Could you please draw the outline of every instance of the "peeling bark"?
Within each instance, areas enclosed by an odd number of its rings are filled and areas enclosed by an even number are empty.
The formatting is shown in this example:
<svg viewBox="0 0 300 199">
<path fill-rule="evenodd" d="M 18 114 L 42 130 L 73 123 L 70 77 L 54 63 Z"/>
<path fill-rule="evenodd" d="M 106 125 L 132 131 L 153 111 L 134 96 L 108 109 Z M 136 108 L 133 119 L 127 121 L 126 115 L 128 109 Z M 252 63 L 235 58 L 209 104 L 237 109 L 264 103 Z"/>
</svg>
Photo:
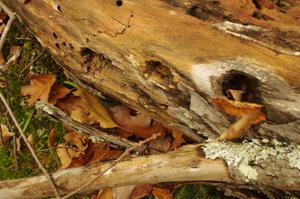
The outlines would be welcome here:
<svg viewBox="0 0 300 199">
<path fill-rule="evenodd" d="M 165 154 L 137 157 L 119 163 L 113 168 L 102 176 L 82 192 L 90 192 L 99 189 L 115 186 L 134 185 L 148 183 L 156 184 L 166 182 L 194 182 L 192 181 L 226 183 L 243 188 L 251 189 L 259 187 L 261 190 L 271 188 L 300 191 L 299 178 L 293 178 L 300 175 L 299 164 L 294 161 L 300 157 L 299 148 L 292 152 L 295 146 L 278 146 L 274 148 L 270 147 L 256 145 L 256 143 L 250 142 L 249 147 L 254 147 L 253 154 L 245 155 L 245 159 L 238 158 L 241 150 L 243 154 L 250 148 L 243 148 L 243 145 L 222 143 L 211 143 L 204 146 L 194 145 L 186 146 L 173 152 Z M 34 198 L 49 197 L 53 196 L 51 185 L 47 179 L 42 176 L 36 177 L 14 180 L 0 182 L 0 198 Z M 98 172 L 110 166 L 110 162 L 86 167 L 61 170 L 52 175 L 60 188 L 60 193 L 65 194 L 79 187 L 90 179 L 96 176 Z M 277 157 L 276 151 L 281 151 L 281 156 Z M 228 171 L 226 164 L 229 166 L 230 174 Z M 266 165 L 263 170 L 260 165 Z M 221 153 L 226 148 L 226 153 Z M 222 160 L 219 158 L 224 158 L 226 163 Z M 203 156 L 205 152 L 207 159 Z M 255 156 L 255 152 L 260 152 Z M 204 153 L 201 149 L 204 148 Z M 207 158 L 215 159 L 211 160 Z"/>
</svg>

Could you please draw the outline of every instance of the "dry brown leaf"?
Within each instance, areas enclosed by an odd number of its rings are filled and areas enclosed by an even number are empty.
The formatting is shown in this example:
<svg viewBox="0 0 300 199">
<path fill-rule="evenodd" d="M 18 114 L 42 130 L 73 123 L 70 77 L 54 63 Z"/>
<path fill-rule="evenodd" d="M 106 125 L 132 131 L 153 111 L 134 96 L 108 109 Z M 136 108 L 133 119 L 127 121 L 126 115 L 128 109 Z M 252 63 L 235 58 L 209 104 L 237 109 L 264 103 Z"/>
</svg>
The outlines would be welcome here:
<svg viewBox="0 0 300 199">
<path fill-rule="evenodd" d="M 113 198 L 116 199 L 130 199 L 130 195 L 135 186 L 133 185 L 129 185 L 127 186 L 114 187 L 113 190 Z"/>
<path fill-rule="evenodd" d="M 61 161 L 61 168 L 67 168 L 83 166 L 89 163 L 93 162 L 97 160 L 114 159 L 118 158 L 124 151 L 119 150 L 115 149 L 111 149 L 109 146 L 102 143 L 94 143 L 89 139 L 85 136 L 75 131 L 72 131 L 64 136 L 65 143 L 58 145 L 57 153 Z"/>
<path fill-rule="evenodd" d="M 5 61 L 2 50 L 0 53 L 0 62 L 1 66 L 3 64 L 5 64 Z"/>
<path fill-rule="evenodd" d="M 172 135 L 173 141 L 169 150 L 174 150 L 178 148 L 183 144 L 186 142 L 183 137 L 183 133 L 180 132 L 176 130 L 172 130 Z"/>
<path fill-rule="evenodd" d="M 0 125 L 1 129 L 0 144 L 0 148 L 4 146 L 10 139 L 14 134 L 10 132 L 6 125 L 2 124 Z"/>
<path fill-rule="evenodd" d="M 57 148 L 57 154 L 60 160 L 61 166 L 60 168 L 62 169 L 67 168 L 69 167 L 72 161 L 72 157 L 70 156 L 73 156 L 69 153 L 70 151 L 65 144 L 59 144 Z"/>
<path fill-rule="evenodd" d="M 114 120 L 118 125 L 121 129 L 133 135 L 135 135 L 145 139 L 150 137 L 155 133 L 161 133 L 161 135 L 165 135 L 165 130 L 162 125 L 156 122 L 153 122 L 151 118 L 148 116 L 142 113 L 136 113 L 132 114 L 130 109 L 126 107 L 122 106 L 116 106 L 112 108 L 111 109 L 112 115 Z"/>
<path fill-rule="evenodd" d="M 219 107 L 221 109 L 227 114 L 234 117 L 239 118 L 245 115 L 247 115 L 254 112 L 256 113 L 256 117 L 253 121 L 253 124 L 257 124 L 261 122 L 262 121 L 266 120 L 266 119 L 265 115 L 261 111 L 263 106 L 261 105 L 256 104 L 252 103 L 242 102 L 234 101 L 221 98 L 214 98 L 212 101 L 212 103 Z"/>
<path fill-rule="evenodd" d="M 28 106 L 32 106 L 36 101 L 40 99 L 40 100 L 44 102 L 48 102 L 49 96 L 51 89 L 51 88 L 56 80 L 55 76 L 52 74 L 43 74 L 41 75 L 37 75 L 33 76 L 29 79 L 30 81 L 30 85 L 24 86 L 21 89 L 21 94 L 22 96 L 26 96 L 28 95 L 30 96 L 28 100 L 27 99 L 28 105 Z"/>
<path fill-rule="evenodd" d="M 59 101 L 57 104 L 58 107 L 71 116 L 71 118 L 81 123 L 92 124 L 98 124 L 103 128 L 112 128 L 117 127 L 117 126 L 112 119 L 107 109 L 100 103 L 96 97 L 89 93 L 85 90 L 81 88 L 78 88 L 73 94 L 77 96 L 71 96 Z"/>
<path fill-rule="evenodd" d="M 171 146 L 171 143 L 172 141 L 169 135 L 164 135 L 166 136 L 161 136 L 158 138 L 149 142 L 149 148 L 159 151 L 164 152 L 170 151 L 169 150 Z"/>
<path fill-rule="evenodd" d="M 11 56 L 14 56 L 16 60 L 21 54 L 21 47 L 19 46 L 14 45 L 10 47 L 10 52 L 9 52 Z"/>
<path fill-rule="evenodd" d="M 114 199 L 113 192 L 112 188 L 105 188 L 107 189 L 100 190 L 97 196 L 96 197 L 92 197 L 92 199 Z"/>
<path fill-rule="evenodd" d="M 152 194 L 158 199 L 172 199 L 172 193 L 167 189 L 160 188 L 156 187 L 153 187 Z"/>
<path fill-rule="evenodd" d="M 247 115 L 242 116 L 240 119 L 233 124 L 227 129 L 219 136 L 218 140 L 232 140 L 240 138 L 245 135 L 248 130 L 251 126 L 256 117 L 256 112 L 254 112 Z"/>
<path fill-rule="evenodd" d="M 55 147 L 56 145 L 56 141 L 57 133 L 56 129 L 53 129 L 49 132 L 48 137 L 48 147 L 51 148 Z"/>
<path fill-rule="evenodd" d="M 68 95 L 71 91 L 71 90 L 65 87 L 60 85 L 54 84 L 52 87 L 49 98 L 49 103 L 53 104 L 55 105 L 58 100 L 61 99 L 62 99 Z"/>
<path fill-rule="evenodd" d="M 145 184 L 143 185 L 139 185 L 134 188 L 131 193 L 130 198 L 131 199 L 138 199 L 142 198 L 150 193 L 152 189 L 153 185 L 149 184 Z"/>
</svg>

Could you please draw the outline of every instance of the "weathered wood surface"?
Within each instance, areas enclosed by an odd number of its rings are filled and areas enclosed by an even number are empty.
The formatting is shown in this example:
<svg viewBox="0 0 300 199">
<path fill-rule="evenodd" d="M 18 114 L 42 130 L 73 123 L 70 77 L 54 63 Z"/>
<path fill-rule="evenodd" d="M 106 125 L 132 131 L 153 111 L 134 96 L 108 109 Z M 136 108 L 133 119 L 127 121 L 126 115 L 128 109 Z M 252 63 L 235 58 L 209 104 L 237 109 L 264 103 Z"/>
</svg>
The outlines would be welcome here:
<svg viewBox="0 0 300 199">
<path fill-rule="evenodd" d="M 294 176 L 299 176 L 299 165 L 295 165 L 296 160 L 300 156 L 290 150 L 300 150 L 292 146 L 279 146 L 267 148 L 251 142 L 246 144 L 246 148 L 241 145 L 233 144 L 211 143 L 201 147 L 197 145 L 192 145 L 183 147 L 173 152 L 165 154 L 137 157 L 119 163 L 112 169 L 107 172 L 92 185 L 81 192 L 89 192 L 107 187 L 117 186 L 134 185 L 147 183 L 178 182 L 190 182 L 194 181 L 203 182 L 214 182 L 227 183 L 246 188 L 251 186 L 258 187 L 262 190 L 272 188 L 300 191 L 299 178 L 294 178 Z M 0 199 L 13 198 L 40 198 L 53 196 L 52 186 L 44 176 L 7 181 L 0 182 Z M 65 194 L 72 190 L 76 189 L 99 173 L 109 167 L 110 163 L 103 163 L 105 164 L 63 170 L 55 172 L 53 176 L 60 188 L 60 193 Z M 219 157 L 228 160 L 231 177 L 227 169 L 227 165 Z M 237 158 L 241 152 L 248 159 L 238 160 Z M 204 158 L 202 149 L 207 153 L 212 160 Z M 281 151 L 281 156 L 277 156 L 277 151 Z M 260 166 L 265 164 L 264 169 Z M 223 152 L 225 148 L 227 152 Z"/>
<path fill-rule="evenodd" d="M 268 120 L 250 133 L 250 137 L 262 137 L 283 139 L 289 141 L 300 142 L 300 99 L 299 95 L 300 89 L 300 58 L 297 53 L 300 43 L 294 42 L 294 47 L 284 46 L 279 47 L 293 53 L 286 53 L 275 49 L 274 44 L 262 45 L 256 42 L 238 37 L 218 29 L 213 21 L 204 21 L 185 13 L 189 2 L 196 3 L 201 1 L 126 0 L 121 7 L 117 7 L 112 0 L 100 0 L 74 1 L 69 0 L 59 1 L 50 0 L 30 1 L 25 4 L 15 0 L 3 0 L 7 5 L 17 12 L 20 17 L 32 31 L 43 45 L 51 52 L 56 60 L 93 87 L 118 99 L 136 109 L 147 113 L 157 120 L 170 127 L 179 129 L 192 139 L 200 141 L 206 137 L 214 138 L 230 125 L 228 118 L 216 110 L 209 102 L 212 97 L 223 96 L 222 82 L 230 82 L 233 78 L 237 81 L 247 82 L 251 97 L 247 100 L 263 103 Z M 294 31 L 299 33 L 299 21 L 295 16 L 293 24 L 286 25 L 284 32 Z M 273 21 L 267 22 L 264 28 L 277 23 Z M 285 19 L 278 24 L 287 23 L 293 19 Z M 183 7 L 174 7 L 174 2 Z"/>
</svg>

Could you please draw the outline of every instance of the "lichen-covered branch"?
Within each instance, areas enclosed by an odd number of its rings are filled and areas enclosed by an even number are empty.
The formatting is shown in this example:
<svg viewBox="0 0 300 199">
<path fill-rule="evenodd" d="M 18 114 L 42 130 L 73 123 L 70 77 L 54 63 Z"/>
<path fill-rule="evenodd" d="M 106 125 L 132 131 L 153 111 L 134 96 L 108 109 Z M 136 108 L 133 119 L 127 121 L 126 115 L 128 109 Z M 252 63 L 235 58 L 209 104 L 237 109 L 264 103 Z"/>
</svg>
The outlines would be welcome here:
<svg viewBox="0 0 300 199">
<path fill-rule="evenodd" d="M 146 183 L 179 182 L 188 182 L 190 181 L 227 183 L 233 185 L 251 189 L 259 187 L 261 190 L 276 189 L 300 191 L 299 180 L 296 176 L 300 175 L 299 160 L 299 146 L 294 145 L 282 146 L 264 146 L 254 142 L 240 144 L 215 142 L 202 145 L 188 145 L 170 153 L 140 157 L 136 157 L 129 160 L 118 163 L 113 169 L 103 175 L 91 185 L 85 188 L 82 192 L 88 192 L 102 188 L 114 186 L 133 185 Z M 37 198 L 54 196 L 50 189 L 51 185 L 44 176 L 5 181 L 0 182 L 0 199 L 4 198 L 9 195 L 12 198 Z M 85 167 L 75 168 L 58 171 L 52 175 L 60 188 L 60 194 L 65 194 L 76 189 L 98 175 L 98 173 L 110 167 L 110 163 L 101 164 Z"/>
</svg>

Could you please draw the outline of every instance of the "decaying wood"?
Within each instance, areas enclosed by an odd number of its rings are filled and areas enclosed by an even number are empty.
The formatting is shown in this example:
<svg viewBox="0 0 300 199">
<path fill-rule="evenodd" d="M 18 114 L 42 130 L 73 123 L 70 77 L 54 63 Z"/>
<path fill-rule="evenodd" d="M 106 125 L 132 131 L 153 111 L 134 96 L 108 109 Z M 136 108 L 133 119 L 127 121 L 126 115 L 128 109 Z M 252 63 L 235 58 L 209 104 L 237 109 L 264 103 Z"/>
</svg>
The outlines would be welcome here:
<svg viewBox="0 0 300 199">
<path fill-rule="evenodd" d="M 247 136 L 251 139 L 257 138 L 269 143 L 272 139 L 300 144 L 300 64 L 299 19 L 297 3 L 290 3 L 289 9 L 280 10 L 280 6 L 268 9 L 259 8 L 258 1 L 234 1 L 182 0 L 125 0 L 123 6 L 116 6 L 112 0 L 88 0 L 84 1 L 64 0 L 50 0 L 30 1 L 25 4 L 15 0 L 3 0 L 12 10 L 16 11 L 22 20 L 59 63 L 91 87 L 115 98 L 141 112 L 145 112 L 150 116 L 170 128 L 176 128 L 193 140 L 200 142 L 207 138 L 215 138 L 232 124 L 230 119 L 218 111 L 211 103 L 211 98 L 224 96 L 227 89 L 238 89 L 246 85 L 247 96 L 246 101 L 262 104 L 268 120 L 251 129 Z M 216 150 L 203 150 L 207 157 L 219 156 L 225 159 L 234 182 L 254 184 L 289 190 L 299 190 L 295 177 L 299 175 L 299 147 L 295 146 L 279 152 L 273 151 L 259 145 L 249 145 L 245 144 L 238 145 L 239 152 L 227 149 L 236 157 L 232 159 L 221 155 L 227 154 L 222 144 L 215 146 Z M 262 156 L 251 156 L 240 155 L 243 148 L 259 150 L 252 153 L 267 154 L 275 159 L 265 159 L 261 162 L 255 158 Z M 155 174 L 151 172 L 139 175 L 150 175 L 146 182 L 163 182 L 152 180 L 161 177 L 167 181 L 172 181 L 172 177 L 157 170 Z M 171 168 L 176 172 L 192 172 L 193 169 L 174 168 L 174 163 Z M 202 177 L 190 177 L 176 180 L 203 180 Z M 213 178 L 216 173 L 210 173 L 205 180 L 220 181 Z M 72 185 L 66 182 L 67 189 L 72 189 L 79 184 Z M 80 172 L 83 168 L 64 171 L 65 172 Z M 168 158 L 167 154 L 155 157 Z M 206 159 L 201 159 L 202 164 L 207 164 Z M 288 168 L 280 173 L 278 168 Z M 215 168 L 222 168 L 218 162 Z M 131 181 L 126 176 L 126 184 Z M 257 161 L 254 166 L 249 163 Z M 43 193 L 47 186 L 41 189 Z M 277 153 L 281 159 L 276 158 Z M 267 187 L 264 192 L 268 192 Z M 219 146 L 222 150 L 218 151 Z"/>
<path fill-rule="evenodd" d="M 268 119 L 267 125 L 261 125 L 254 136 L 263 136 L 267 135 L 292 141 L 289 136 L 284 136 L 276 130 L 277 125 L 283 125 L 292 123 L 298 127 L 300 114 L 299 79 L 299 64 L 300 58 L 295 55 L 281 54 L 258 44 L 228 35 L 221 31 L 214 28 L 211 22 L 203 21 L 187 14 L 183 8 L 173 6 L 164 1 L 156 0 L 142 1 L 128 0 L 119 8 L 111 0 L 95 1 L 55 1 L 49 0 L 33 1 L 23 4 L 15 0 L 3 0 L 6 4 L 15 10 L 44 46 L 48 48 L 58 62 L 69 68 L 74 74 L 97 89 L 118 99 L 136 109 L 147 113 L 155 119 L 170 127 L 180 129 L 189 137 L 198 141 L 202 140 L 201 136 L 215 138 L 230 125 L 228 119 L 211 106 L 210 101 L 211 97 L 223 95 L 223 83 L 235 77 L 239 77 L 248 84 L 253 100 L 261 103 L 265 106 Z M 299 128 L 293 131 L 294 141 L 299 142 L 300 138 Z M 285 131 L 291 131 L 288 127 Z"/>
<path fill-rule="evenodd" d="M 211 143 L 202 147 L 198 145 L 189 145 L 170 153 L 133 158 L 129 160 L 118 163 L 113 169 L 106 173 L 83 191 L 88 192 L 106 187 L 141 184 L 145 183 L 180 182 L 196 181 L 209 182 L 219 182 L 228 183 L 233 185 L 251 188 L 255 187 L 266 188 L 275 188 L 287 190 L 300 190 L 299 179 L 293 176 L 299 176 L 299 165 L 295 165 L 295 161 L 299 158 L 292 150 L 300 150 L 291 145 L 287 146 L 266 147 L 261 146 L 256 143 L 251 142 L 247 144 L 248 148 L 243 148 L 244 145 L 220 143 Z M 37 198 L 53 196 L 50 187 L 51 185 L 44 176 L 28 178 L 0 182 L 0 198 Z M 60 188 L 60 193 L 65 194 L 79 187 L 94 177 L 100 172 L 110 166 L 110 163 L 103 163 L 103 164 L 57 171 L 53 175 Z M 202 149 L 209 154 L 207 158 L 212 158 L 216 160 L 204 159 Z M 243 153 L 247 159 L 240 159 L 240 152 Z M 227 169 L 227 163 L 232 174 L 231 177 Z M 277 156 L 276 151 L 281 151 L 281 157 Z M 249 155 L 245 155 L 251 148 Z M 225 163 L 221 158 L 224 158 L 227 162 Z M 245 176 L 249 181 L 244 181 Z M 263 169 L 260 165 L 265 165 Z M 225 148 L 227 152 L 224 152 Z"/>
</svg>

